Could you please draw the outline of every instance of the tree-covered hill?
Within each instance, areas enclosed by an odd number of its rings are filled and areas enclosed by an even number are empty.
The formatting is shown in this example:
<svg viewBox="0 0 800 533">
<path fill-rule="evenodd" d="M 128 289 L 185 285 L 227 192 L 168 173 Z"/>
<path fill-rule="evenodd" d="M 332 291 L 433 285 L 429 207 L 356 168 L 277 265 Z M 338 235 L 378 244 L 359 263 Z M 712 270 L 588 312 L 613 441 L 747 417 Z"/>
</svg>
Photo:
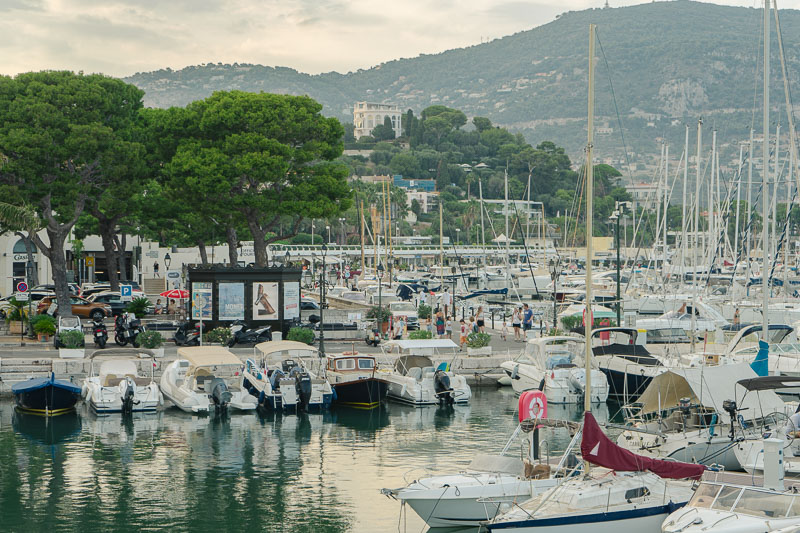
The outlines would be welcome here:
<svg viewBox="0 0 800 533">
<path fill-rule="evenodd" d="M 609 79 L 612 83 L 628 146 L 634 155 L 657 152 L 656 137 L 665 137 L 682 146 L 684 123 L 694 124 L 701 114 L 707 126 L 719 128 L 722 141 L 734 142 L 745 135 L 753 120 L 754 91 L 759 73 L 761 10 L 678 0 L 613 9 L 598 9 L 565 13 L 553 22 L 487 43 L 415 58 L 398 60 L 350 73 L 303 74 L 292 69 L 238 64 L 230 65 L 214 64 L 137 74 L 127 79 L 146 91 L 145 103 L 152 106 L 182 105 L 221 89 L 307 94 L 321 102 L 325 113 L 351 122 L 353 102 L 363 100 L 394 103 L 417 112 L 434 103 L 461 109 L 469 116 L 479 115 L 524 134 L 532 144 L 549 139 L 577 154 L 585 140 L 586 90 L 589 23 L 598 25 L 597 116 L 601 132 L 596 143 L 600 152 L 620 154 L 621 139 Z M 800 69 L 800 11 L 781 11 L 781 24 L 791 81 L 796 86 Z M 774 104 L 779 105 L 784 101 L 777 46 L 773 46 Z"/>
</svg>

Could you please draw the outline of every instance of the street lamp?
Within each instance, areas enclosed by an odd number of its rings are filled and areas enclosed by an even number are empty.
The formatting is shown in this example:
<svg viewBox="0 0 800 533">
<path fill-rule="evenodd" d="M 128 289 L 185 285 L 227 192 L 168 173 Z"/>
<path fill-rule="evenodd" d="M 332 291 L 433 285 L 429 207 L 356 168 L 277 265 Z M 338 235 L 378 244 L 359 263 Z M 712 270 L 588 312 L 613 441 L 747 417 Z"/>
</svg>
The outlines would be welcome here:
<svg viewBox="0 0 800 533">
<path fill-rule="evenodd" d="M 457 246 L 460 246 L 460 228 L 456 228 L 457 236 Z"/>
<path fill-rule="evenodd" d="M 346 218 L 339 218 L 340 225 L 341 229 L 341 244 L 344 245 L 346 244 L 345 231 L 345 226 Z"/>
<path fill-rule="evenodd" d="M 331 241 L 330 225 L 326 225 L 326 229 L 328 234 L 328 241 L 326 242 L 330 243 Z"/>
<path fill-rule="evenodd" d="M 168 270 L 170 269 L 171 261 L 171 257 L 169 253 L 166 253 L 164 257 L 164 263 L 167 271 Z"/>
<path fill-rule="evenodd" d="M 382 313 L 382 281 L 384 273 L 384 267 L 382 263 L 379 263 L 377 270 L 379 282 L 379 306 L 378 319 L 379 323 L 378 326 L 378 330 L 383 334 L 382 327 L 383 322 Z"/>
<path fill-rule="evenodd" d="M 320 339 L 319 351 L 321 357 L 325 357 L 324 340 L 324 309 L 326 305 L 325 300 L 325 285 L 326 261 L 327 245 L 323 243 L 321 248 L 322 252 L 322 270 L 320 274 L 320 319 L 319 323 Z"/>
<path fill-rule="evenodd" d="M 559 260 L 558 262 L 556 259 L 551 258 L 549 261 L 550 272 L 553 285 L 553 304 L 554 320 L 553 325 L 554 335 L 557 328 L 557 283 L 561 272 Z"/>
<path fill-rule="evenodd" d="M 287 250 L 284 257 L 284 266 L 287 267 L 290 265 L 291 257 L 289 251 Z"/>
<path fill-rule="evenodd" d="M 616 245 L 616 304 L 617 326 L 621 326 L 621 309 L 620 300 L 621 296 L 620 285 L 620 223 L 621 215 L 618 205 L 618 210 L 614 211 L 608 219 L 615 223 Z"/>
</svg>

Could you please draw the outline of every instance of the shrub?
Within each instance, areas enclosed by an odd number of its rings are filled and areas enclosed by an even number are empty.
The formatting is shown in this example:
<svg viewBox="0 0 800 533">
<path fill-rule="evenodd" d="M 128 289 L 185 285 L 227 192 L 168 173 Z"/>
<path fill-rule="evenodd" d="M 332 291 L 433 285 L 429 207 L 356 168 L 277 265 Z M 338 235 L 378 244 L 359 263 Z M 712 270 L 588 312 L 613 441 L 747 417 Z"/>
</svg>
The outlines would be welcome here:
<svg viewBox="0 0 800 533">
<path fill-rule="evenodd" d="M 159 348 L 163 345 L 164 341 L 163 336 L 159 332 L 150 330 L 145 330 L 137 335 L 137 340 L 140 344 L 141 347 L 148 349 L 155 349 Z"/>
<path fill-rule="evenodd" d="M 84 336 L 81 331 L 73 330 L 69 330 L 58 334 L 59 344 L 68 349 L 75 349 L 84 347 Z"/>
<path fill-rule="evenodd" d="M 574 315 L 572 316 L 565 316 L 561 318 L 561 322 L 565 331 L 570 331 L 577 327 L 581 324 L 582 320 L 581 316 Z"/>
<path fill-rule="evenodd" d="M 305 343 L 305 344 L 312 345 L 314 342 L 314 332 L 310 328 L 296 327 L 292 327 L 289 331 L 287 335 L 287 340 Z"/>
<path fill-rule="evenodd" d="M 152 306 L 152 304 L 147 298 L 143 297 L 137 297 L 130 302 L 126 307 L 126 311 L 134 314 L 137 318 L 141 318 L 145 316 L 148 312 Z"/>
<path fill-rule="evenodd" d="M 6 322 L 17 321 L 22 321 L 27 315 L 27 310 L 28 302 L 21 301 L 17 301 L 15 297 L 13 297 L 8 300 L 8 303 L 12 306 L 9 310 L 6 315 Z"/>
<path fill-rule="evenodd" d="M 485 347 L 489 345 L 491 339 L 491 335 L 484 333 L 479 333 L 473 332 L 468 335 L 467 340 L 467 346 L 470 348 L 480 348 Z"/>
<path fill-rule="evenodd" d="M 419 319 L 426 319 L 431 318 L 432 310 L 431 306 L 423 303 L 418 306 L 417 311 Z"/>
<path fill-rule="evenodd" d="M 42 335 L 55 335 L 56 329 L 55 322 L 51 319 L 53 318 L 46 315 L 38 315 L 41 316 L 46 316 L 52 320 L 39 320 L 35 322 L 31 321 L 34 333 Z"/>
<path fill-rule="evenodd" d="M 425 330 L 415 330 L 409 332 L 409 339 L 414 340 L 423 340 L 432 338 L 432 332 Z"/>
<path fill-rule="evenodd" d="M 227 344 L 232 337 L 232 335 L 229 328 L 223 327 L 218 327 L 204 333 L 203 339 L 205 342 Z"/>
<path fill-rule="evenodd" d="M 387 307 L 381 306 L 373 306 L 368 310 L 366 317 L 370 319 L 375 319 L 382 323 L 387 322 L 391 316 L 391 312 Z"/>
</svg>

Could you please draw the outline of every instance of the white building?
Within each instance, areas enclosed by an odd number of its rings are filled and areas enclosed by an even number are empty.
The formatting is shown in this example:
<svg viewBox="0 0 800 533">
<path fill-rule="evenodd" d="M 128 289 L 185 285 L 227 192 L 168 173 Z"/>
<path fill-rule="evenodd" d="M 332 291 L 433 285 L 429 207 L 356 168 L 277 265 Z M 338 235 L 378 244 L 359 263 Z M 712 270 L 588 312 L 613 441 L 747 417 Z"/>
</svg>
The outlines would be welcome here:
<svg viewBox="0 0 800 533">
<path fill-rule="evenodd" d="M 390 104 L 386 104 L 363 102 L 357 102 L 354 106 L 354 113 L 353 111 L 355 129 L 354 132 L 355 140 L 365 136 L 369 136 L 375 127 L 383 124 L 387 116 L 390 118 L 396 137 L 401 136 L 401 123 L 402 113 L 397 106 Z"/>
<path fill-rule="evenodd" d="M 422 190 L 407 190 L 406 193 L 407 205 L 409 210 L 414 199 L 420 204 L 422 214 L 423 213 L 427 213 L 437 206 L 438 206 L 438 192 L 430 192 Z"/>
<path fill-rule="evenodd" d="M 626 190 L 631 196 L 636 207 L 641 207 L 646 210 L 654 210 L 656 206 L 656 201 L 663 202 L 664 189 L 663 184 L 651 183 L 638 183 L 625 186 Z"/>
</svg>

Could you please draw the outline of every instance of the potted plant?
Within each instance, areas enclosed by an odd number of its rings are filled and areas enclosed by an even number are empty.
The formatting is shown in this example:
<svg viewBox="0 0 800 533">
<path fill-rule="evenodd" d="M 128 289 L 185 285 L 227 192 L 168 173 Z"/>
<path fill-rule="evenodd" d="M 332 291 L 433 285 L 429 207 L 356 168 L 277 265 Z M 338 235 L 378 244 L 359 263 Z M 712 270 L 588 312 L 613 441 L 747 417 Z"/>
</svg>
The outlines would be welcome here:
<svg viewBox="0 0 800 533">
<path fill-rule="evenodd" d="M 164 357 L 164 338 L 158 331 L 146 330 L 138 334 L 137 339 L 141 347 L 147 349 L 154 351 L 154 357 Z"/>
<path fill-rule="evenodd" d="M 6 320 L 9 326 L 9 333 L 12 335 L 21 335 L 23 332 L 23 321 L 27 315 L 26 302 L 18 301 L 13 297 L 8 301 L 12 308 L 6 313 Z"/>
<path fill-rule="evenodd" d="M 32 331 L 36 334 L 40 342 L 47 342 L 50 336 L 55 335 L 56 329 L 55 320 L 50 316 L 45 314 L 33 316 L 30 321 Z"/>
<path fill-rule="evenodd" d="M 432 332 L 425 330 L 415 330 L 409 332 L 409 340 L 423 340 L 432 339 Z"/>
<path fill-rule="evenodd" d="M 489 345 L 491 338 L 490 334 L 474 332 L 468 335 L 467 339 L 468 355 L 472 356 L 479 355 L 481 356 L 486 355 L 491 355 L 492 351 Z"/>
<path fill-rule="evenodd" d="M 150 311 L 153 305 L 148 298 L 142 297 L 138 297 L 131 300 L 126 307 L 126 311 L 135 315 L 139 319 L 143 318 Z"/>
<path fill-rule="evenodd" d="M 58 336 L 59 346 L 63 346 L 63 348 L 59 348 L 59 358 L 83 358 L 85 350 L 84 351 L 85 341 L 83 331 L 71 330 L 59 332 Z"/>
<path fill-rule="evenodd" d="M 229 328 L 223 327 L 218 327 L 204 333 L 203 338 L 204 343 L 219 345 L 226 345 L 231 340 L 232 336 Z"/>
<path fill-rule="evenodd" d="M 388 331 L 389 321 L 391 314 L 390 310 L 386 307 L 382 306 L 373 306 L 368 310 L 366 317 L 369 319 L 373 319 L 377 321 L 380 325 L 380 331 L 385 334 Z"/>
</svg>

